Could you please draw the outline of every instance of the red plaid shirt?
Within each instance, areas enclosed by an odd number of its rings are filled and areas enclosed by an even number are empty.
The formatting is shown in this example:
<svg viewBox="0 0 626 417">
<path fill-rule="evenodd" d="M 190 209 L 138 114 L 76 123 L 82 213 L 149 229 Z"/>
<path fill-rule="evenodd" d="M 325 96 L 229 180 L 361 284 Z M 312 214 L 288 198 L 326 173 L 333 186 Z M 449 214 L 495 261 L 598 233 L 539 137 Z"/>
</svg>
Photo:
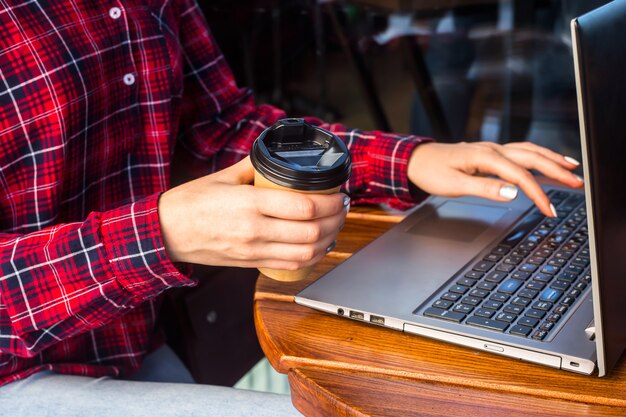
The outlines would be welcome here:
<svg viewBox="0 0 626 417">
<path fill-rule="evenodd" d="M 0 282 L 0 385 L 46 369 L 64 373 L 94 376 L 127 375 L 139 366 L 142 358 L 152 347 L 159 295 L 169 288 L 195 285 L 166 256 L 158 221 L 157 199 L 170 183 L 170 162 L 176 146 L 182 146 L 206 165 L 206 173 L 223 168 L 247 155 L 251 143 L 264 128 L 286 115 L 275 107 L 254 104 L 250 91 L 238 88 L 194 0 L 80 0 L 52 2 L 6 0 L 0 7 Z M 356 202 L 387 203 L 402 209 L 412 204 L 405 172 L 410 153 L 422 139 L 379 133 L 365 133 L 338 125 L 322 125 L 347 141 L 354 159 L 353 175 L 345 189 Z"/>
</svg>

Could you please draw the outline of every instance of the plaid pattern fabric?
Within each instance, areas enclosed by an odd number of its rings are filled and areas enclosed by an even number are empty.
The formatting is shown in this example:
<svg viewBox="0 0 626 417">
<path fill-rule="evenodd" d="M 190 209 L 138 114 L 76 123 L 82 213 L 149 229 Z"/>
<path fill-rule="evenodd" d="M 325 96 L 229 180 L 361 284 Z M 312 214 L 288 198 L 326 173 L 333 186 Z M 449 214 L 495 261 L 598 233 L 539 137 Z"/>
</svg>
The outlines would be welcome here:
<svg viewBox="0 0 626 417">
<path fill-rule="evenodd" d="M 0 385 L 45 369 L 90 376 L 127 375 L 139 366 L 144 355 L 154 347 L 154 326 L 160 293 L 170 288 L 195 284 L 191 279 L 167 258 L 160 233 L 157 208 L 158 196 L 169 187 L 171 159 L 176 146 L 183 146 L 209 172 L 225 167 L 244 157 L 260 132 L 285 114 L 268 105 L 256 106 L 250 92 L 237 86 L 194 0 L 134 0 L 88 1 L 0 0 L 0 316 Z M 367 133 L 311 119 L 336 133 L 348 143 L 354 159 L 354 173 L 346 188 L 356 202 L 387 203 L 403 209 L 413 204 L 405 174 L 407 161 L 412 149 L 424 139 L 379 133 Z"/>
</svg>

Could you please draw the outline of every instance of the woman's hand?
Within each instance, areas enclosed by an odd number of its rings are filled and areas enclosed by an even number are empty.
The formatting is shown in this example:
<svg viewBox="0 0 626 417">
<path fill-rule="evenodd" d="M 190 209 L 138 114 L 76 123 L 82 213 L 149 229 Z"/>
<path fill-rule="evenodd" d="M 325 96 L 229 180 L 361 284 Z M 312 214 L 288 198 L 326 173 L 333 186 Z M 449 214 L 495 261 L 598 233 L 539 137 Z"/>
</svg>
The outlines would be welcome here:
<svg viewBox="0 0 626 417">
<path fill-rule="evenodd" d="M 159 216 L 167 253 L 171 260 L 219 266 L 258 267 L 293 270 L 313 264 L 321 259 L 332 244 L 345 220 L 349 198 L 344 194 L 337 193 L 332 195 L 306 194 L 251 186 L 254 170 L 248 157 L 225 170 L 183 184 L 164 193 L 159 200 Z"/>
<path fill-rule="evenodd" d="M 582 187 L 583 180 L 569 171 L 580 165 L 576 160 L 566 157 L 540 146 L 527 142 L 512 143 L 501 145 L 489 142 L 447 144 L 429 143 L 418 146 L 413 153 L 409 161 L 408 170 L 409 179 L 419 188 L 431 194 L 450 197 L 469 195 L 477 196 L 499 201 L 511 201 L 517 196 L 519 186 L 546 216 L 556 217 L 556 213 L 547 196 L 529 170 L 535 170 L 570 187 Z M 486 178 L 489 174 L 500 178 Z"/>
</svg>

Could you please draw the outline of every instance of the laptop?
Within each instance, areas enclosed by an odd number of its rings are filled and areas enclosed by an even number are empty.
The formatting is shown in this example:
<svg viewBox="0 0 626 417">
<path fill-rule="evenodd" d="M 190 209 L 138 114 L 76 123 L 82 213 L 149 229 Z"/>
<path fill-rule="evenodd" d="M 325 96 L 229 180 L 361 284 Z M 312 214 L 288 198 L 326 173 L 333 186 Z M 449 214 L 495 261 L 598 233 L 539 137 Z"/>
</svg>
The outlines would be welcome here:
<svg viewBox="0 0 626 417">
<path fill-rule="evenodd" d="M 544 181 L 542 185 L 557 209 L 558 219 L 546 218 L 524 195 L 509 203 L 499 203 L 477 198 L 429 198 L 398 224 L 303 290 L 295 298 L 296 303 L 351 319 L 578 373 L 605 376 L 621 356 L 626 345 L 626 129 L 626 0 L 617 0 L 571 21 L 579 108 L 585 191 L 569 189 Z"/>
</svg>

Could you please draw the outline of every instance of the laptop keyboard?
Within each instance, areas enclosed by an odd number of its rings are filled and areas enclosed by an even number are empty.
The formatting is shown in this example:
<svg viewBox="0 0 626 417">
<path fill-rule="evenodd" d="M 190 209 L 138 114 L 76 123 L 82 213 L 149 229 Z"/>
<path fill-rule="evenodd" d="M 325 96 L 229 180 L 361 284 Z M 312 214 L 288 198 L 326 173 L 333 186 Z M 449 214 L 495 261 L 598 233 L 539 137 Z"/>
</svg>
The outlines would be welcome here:
<svg viewBox="0 0 626 417">
<path fill-rule="evenodd" d="M 547 194 L 557 210 L 558 218 L 547 218 L 535 208 L 498 244 L 491 248 L 484 258 L 465 269 L 444 288 L 432 304 L 422 312 L 426 316 L 541 341 L 547 340 L 560 321 L 562 321 L 575 301 L 591 287 L 587 221 L 583 195 L 553 190 Z"/>
</svg>

